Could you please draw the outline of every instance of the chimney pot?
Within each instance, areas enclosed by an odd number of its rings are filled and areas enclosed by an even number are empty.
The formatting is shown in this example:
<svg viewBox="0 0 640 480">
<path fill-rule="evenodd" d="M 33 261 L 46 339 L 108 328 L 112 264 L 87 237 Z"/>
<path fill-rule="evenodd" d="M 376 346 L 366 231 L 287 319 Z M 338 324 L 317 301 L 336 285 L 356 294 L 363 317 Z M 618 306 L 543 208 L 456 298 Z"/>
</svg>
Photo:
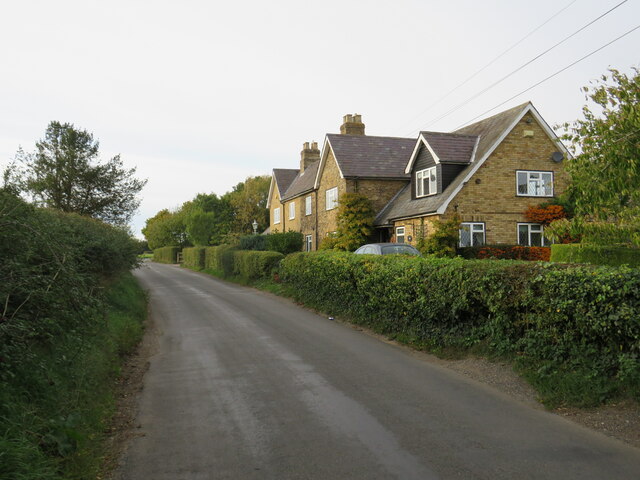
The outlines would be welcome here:
<svg viewBox="0 0 640 480">
<path fill-rule="evenodd" d="M 359 114 L 348 114 L 343 117 L 344 121 L 340 128 L 340 133 L 350 135 L 365 135 L 365 126 L 362 122 L 362 116 Z"/>
<path fill-rule="evenodd" d="M 300 172 L 304 172 L 307 167 L 312 163 L 320 159 L 320 153 L 317 147 L 317 142 L 303 142 L 303 150 L 301 151 Z"/>
</svg>

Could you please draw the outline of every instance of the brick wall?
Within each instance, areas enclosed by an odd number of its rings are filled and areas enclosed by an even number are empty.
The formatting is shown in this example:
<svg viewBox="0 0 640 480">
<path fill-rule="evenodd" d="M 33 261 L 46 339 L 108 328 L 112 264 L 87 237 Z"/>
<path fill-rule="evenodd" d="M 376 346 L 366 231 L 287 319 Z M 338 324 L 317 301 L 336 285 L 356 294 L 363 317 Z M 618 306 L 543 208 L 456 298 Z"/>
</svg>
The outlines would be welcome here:
<svg viewBox="0 0 640 480">
<path fill-rule="evenodd" d="M 318 197 L 317 208 L 318 221 L 317 240 L 316 248 L 320 245 L 329 232 L 333 232 L 337 230 L 337 217 L 338 207 L 331 210 L 326 210 L 326 191 L 334 187 L 338 187 L 338 199 L 347 191 L 346 186 L 346 181 L 342 178 L 336 161 L 332 151 L 329 150 L 323 171 L 321 172 L 319 188 L 317 192 Z"/>
</svg>

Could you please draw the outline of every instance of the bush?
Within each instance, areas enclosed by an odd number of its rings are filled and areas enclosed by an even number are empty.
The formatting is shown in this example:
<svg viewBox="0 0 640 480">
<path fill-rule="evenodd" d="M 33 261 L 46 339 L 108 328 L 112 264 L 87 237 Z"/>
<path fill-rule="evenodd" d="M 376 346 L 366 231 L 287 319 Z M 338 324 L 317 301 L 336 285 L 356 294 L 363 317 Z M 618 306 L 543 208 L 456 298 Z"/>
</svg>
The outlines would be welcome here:
<svg viewBox="0 0 640 480">
<path fill-rule="evenodd" d="M 517 260 L 540 261 L 549 261 L 551 252 L 549 247 L 530 247 L 515 245 L 488 245 L 484 246 L 458 248 L 457 253 L 464 258 L 469 259 L 496 259 Z"/>
<path fill-rule="evenodd" d="M 420 252 L 427 255 L 434 255 L 438 257 L 452 257 L 456 255 L 456 248 L 459 240 L 460 218 L 457 214 L 450 219 L 446 220 L 437 220 L 433 222 L 434 232 L 427 236 L 423 236 L 418 239 L 417 247 Z"/>
<path fill-rule="evenodd" d="M 280 264 L 280 276 L 302 302 L 332 314 L 341 314 L 380 333 L 433 350 L 483 348 L 494 354 L 512 356 L 535 385 L 540 386 L 563 378 L 563 372 L 590 372 L 572 377 L 570 391 L 551 388 L 544 394 L 547 404 L 573 402 L 577 389 L 587 391 L 596 379 L 604 385 L 592 397 L 584 399 L 586 405 L 596 404 L 626 389 L 637 397 L 640 393 L 640 322 L 640 270 L 599 267 L 575 267 L 501 260 L 492 262 L 459 259 L 362 256 L 339 252 L 313 252 L 288 255 Z M 623 376 L 627 383 L 618 382 Z"/>
<path fill-rule="evenodd" d="M 282 233 L 274 233 L 267 235 L 267 245 L 266 243 L 267 250 L 279 252 L 285 255 L 296 252 L 300 252 L 302 250 L 304 238 L 302 233 L 294 231 L 290 231 Z"/>
<path fill-rule="evenodd" d="M 248 280 L 253 280 L 261 278 L 271 278 L 276 271 L 284 255 L 278 252 L 266 251 L 249 251 L 239 250 L 233 252 L 233 258 L 234 264 L 233 271 L 235 275 L 238 275 Z"/>
<path fill-rule="evenodd" d="M 231 245 L 218 245 L 220 246 L 206 247 L 205 252 L 205 268 L 211 270 L 225 273 L 225 266 L 227 268 L 225 275 L 233 275 L 233 258 L 231 254 L 237 248 Z"/>
<path fill-rule="evenodd" d="M 267 235 L 245 235 L 240 238 L 239 247 L 242 250 L 251 250 L 262 251 L 267 250 Z"/>
<path fill-rule="evenodd" d="M 190 268 L 200 270 L 205 268 L 205 251 L 206 247 L 186 247 L 182 250 L 183 258 L 183 266 Z"/>
<path fill-rule="evenodd" d="M 561 263 L 584 263 L 600 265 L 618 266 L 625 265 L 636 267 L 640 267 L 640 249 L 621 246 L 611 246 L 580 244 L 557 244 L 551 246 L 551 261 Z"/>
<path fill-rule="evenodd" d="M 155 262 L 171 264 L 175 264 L 178 262 L 177 257 L 180 251 L 180 247 L 172 246 L 156 248 L 153 252 L 154 253 L 153 260 Z"/>
</svg>

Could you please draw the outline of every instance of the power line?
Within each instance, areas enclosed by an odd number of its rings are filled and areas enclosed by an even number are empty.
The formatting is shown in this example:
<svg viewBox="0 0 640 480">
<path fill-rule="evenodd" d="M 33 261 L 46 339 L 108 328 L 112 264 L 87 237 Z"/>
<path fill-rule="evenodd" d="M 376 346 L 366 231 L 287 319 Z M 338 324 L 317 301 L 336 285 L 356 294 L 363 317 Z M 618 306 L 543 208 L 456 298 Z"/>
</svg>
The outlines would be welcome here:
<svg viewBox="0 0 640 480">
<path fill-rule="evenodd" d="M 624 0 L 613 7 L 574 32 L 525 63 L 485 88 L 449 110 L 443 114 L 427 123 L 426 127 L 445 118 L 456 111 L 465 106 L 471 101 L 493 88 L 505 80 L 542 57 L 565 42 L 590 26 L 621 6 L 629 0 Z M 415 130 L 410 133 L 416 132 Z"/>
<path fill-rule="evenodd" d="M 412 122 L 418 118 L 448 97 L 454 92 L 466 84 L 493 64 L 544 26 L 560 14 L 566 10 L 579 0 L 574 0 L 554 14 L 515 43 L 501 53 L 462 82 L 425 108 L 411 119 L 408 123 Z"/>
<path fill-rule="evenodd" d="M 455 128 L 454 131 L 455 131 L 471 123 L 477 119 L 496 109 L 545 82 L 570 68 L 586 59 L 635 31 L 636 30 L 640 29 L 640 25 L 639 25 L 630 30 L 604 45 L 591 52 L 554 73 L 550 75 L 515 95 L 468 121 Z"/>
</svg>

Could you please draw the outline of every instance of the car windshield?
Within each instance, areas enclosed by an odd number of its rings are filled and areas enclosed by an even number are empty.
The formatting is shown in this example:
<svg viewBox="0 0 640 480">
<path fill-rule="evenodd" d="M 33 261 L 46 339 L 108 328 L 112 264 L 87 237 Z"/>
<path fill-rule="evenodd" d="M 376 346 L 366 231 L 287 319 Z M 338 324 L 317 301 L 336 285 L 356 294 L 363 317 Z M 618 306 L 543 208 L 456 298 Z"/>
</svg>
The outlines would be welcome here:
<svg viewBox="0 0 640 480">
<path fill-rule="evenodd" d="M 414 248 L 408 245 L 387 245 L 381 247 L 381 253 L 384 255 L 392 254 L 413 255 L 418 255 L 418 251 Z"/>
</svg>

